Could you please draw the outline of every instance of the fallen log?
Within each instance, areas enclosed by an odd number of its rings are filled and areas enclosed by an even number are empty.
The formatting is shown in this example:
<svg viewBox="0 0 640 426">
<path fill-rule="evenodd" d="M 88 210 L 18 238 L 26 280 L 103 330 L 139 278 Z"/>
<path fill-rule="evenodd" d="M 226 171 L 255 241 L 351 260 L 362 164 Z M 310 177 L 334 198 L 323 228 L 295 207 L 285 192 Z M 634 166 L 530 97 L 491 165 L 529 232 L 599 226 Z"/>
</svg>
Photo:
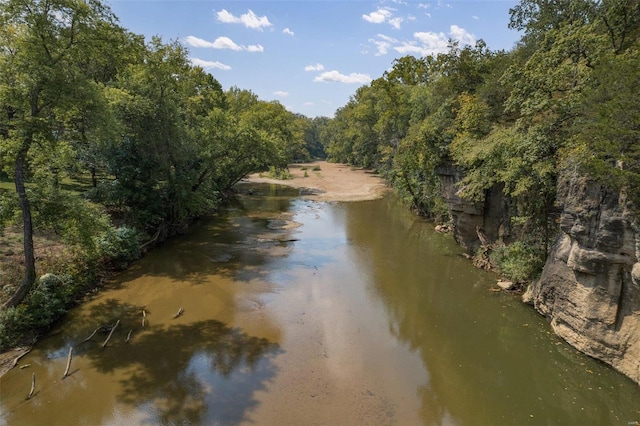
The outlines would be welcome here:
<svg viewBox="0 0 640 426">
<path fill-rule="evenodd" d="M 101 326 L 99 326 L 92 332 L 90 336 L 83 340 L 81 343 L 84 343 L 88 341 L 92 338 L 93 338 L 96 333 L 101 329 Z"/>
<path fill-rule="evenodd" d="M 65 371 L 63 376 L 62 379 L 64 379 L 68 376 L 70 367 L 71 365 L 72 355 L 73 351 L 73 347 L 70 347 L 69 350 L 67 362 Z"/>
<path fill-rule="evenodd" d="M 29 394 L 28 393 L 27 399 L 31 399 L 32 395 L 33 396 L 35 389 L 36 380 L 35 377 L 35 373 L 32 373 L 32 379 L 31 388 Z"/>
<path fill-rule="evenodd" d="M 101 347 L 104 348 L 110 339 L 117 326 L 119 325 L 120 321 L 121 320 L 117 320 L 116 324 L 113 326 L 108 336 L 104 342 Z"/>
<path fill-rule="evenodd" d="M 182 307 L 180 307 L 178 311 L 174 316 L 173 319 L 175 319 L 182 315 L 184 311 Z"/>
<path fill-rule="evenodd" d="M 14 368 L 18 363 L 21 358 L 28 354 L 31 350 L 32 349 L 28 349 L 28 350 L 15 358 L 11 367 L 12 368 Z"/>
</svg>

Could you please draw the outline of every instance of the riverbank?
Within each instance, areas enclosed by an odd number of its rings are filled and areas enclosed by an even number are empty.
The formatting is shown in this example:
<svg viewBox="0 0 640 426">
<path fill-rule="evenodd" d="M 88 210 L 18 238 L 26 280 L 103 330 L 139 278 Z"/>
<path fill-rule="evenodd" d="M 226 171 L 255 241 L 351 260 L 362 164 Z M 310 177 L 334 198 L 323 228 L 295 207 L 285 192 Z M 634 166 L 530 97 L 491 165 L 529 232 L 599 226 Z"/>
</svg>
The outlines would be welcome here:
<svg viewBox="0 0 640 426">
<path fill-rule="evenodd" d="M 304 198 L 320 201 L 361 201 L 381 198 L 389 189 L 381 177 L 367 170 L 353 168 L 347 165 L 320 161 L 311 163 L 293 164 L 288 167 L 291 175 L 291 179 L 280 180 L 267 177 L 263 174 L 254 174 L 247 177 L 245 181 L 256 183 L 270 183 L 288 186 L 301 189 Z"/>
<path fill-rule="evenodd" d="M 292 179 L 282 180 L 271 179 L 260 174 L 254 174 L 247 177 L 245 181 L 257 183 L 272 183 L 301 189 L 304 198 L 322 201 L 361 201 L 381 198 L 388 189 L 383 179 L 369 171 L 353 168 L 347 165 L 318 161 L 313 163 L 295 164 L 288 166 Z M 19 234 L 17 231 L 12 234 L 5 235 L 5 240 L 15 234 L 15 248 L 5 245 L 6 252 L 12 254 L 3 256 L 4 264 L 2 271 L 14 271 L 13 278 L 20 277 L 19 273 L 10 267 L 19 265 L 21 256 L 19 244 Z M 28 345 L 17 348 L 0 353 L 0 378 L 15 365 L 15 359 L 31 349 Z M 55 250 L 48 249 L 51 243 L 38 240 L 38 244 L 41 262 L 53 255 L 59 256 L 64 251 L 56 245 Z"/>
</svg>

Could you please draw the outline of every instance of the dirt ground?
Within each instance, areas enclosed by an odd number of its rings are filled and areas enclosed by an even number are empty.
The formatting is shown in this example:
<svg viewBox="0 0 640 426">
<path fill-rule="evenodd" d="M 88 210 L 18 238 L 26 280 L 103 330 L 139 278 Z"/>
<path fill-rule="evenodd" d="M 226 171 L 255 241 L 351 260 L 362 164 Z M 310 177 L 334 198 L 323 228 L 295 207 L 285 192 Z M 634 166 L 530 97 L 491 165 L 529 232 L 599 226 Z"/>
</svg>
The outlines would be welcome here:
<svg viewBox="0 0 640 426">
<path fill-rule="evenodd" d="M 359 201 L 380 198 L 389 189 L 383 179 L 369 171 L 351 168 L 347 165 L 319 161 L 311 163 L 290 165 L 289 170 L 293 178 L 284 180 L 278 180 L 255 174 L 248 177 L 246 181 L 258 183 L 274 183 L 299 188 L 309 189 L 309 195 L 305 195 L 305 198 L 324 201 Z"/>
</svg>

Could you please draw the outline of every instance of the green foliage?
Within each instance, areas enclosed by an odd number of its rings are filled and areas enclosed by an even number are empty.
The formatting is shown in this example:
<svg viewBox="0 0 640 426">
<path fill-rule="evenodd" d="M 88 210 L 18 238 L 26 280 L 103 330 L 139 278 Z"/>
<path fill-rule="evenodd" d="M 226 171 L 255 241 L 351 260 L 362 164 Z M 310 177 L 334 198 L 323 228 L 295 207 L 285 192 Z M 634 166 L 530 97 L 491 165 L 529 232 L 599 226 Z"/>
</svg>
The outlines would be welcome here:
<svg viewBox="0 0 640 426">
<path fill-rule="evenodd" d="M 48 273 L 41 276 L 37 281 L 33 289 L 20 306 L 0 310 L 0 350 L 19 344 L 25 333 L 30 331 L 43 329 L 64 314 L 75 289 L 69 275 L 61 276 Z"/>
<path fill-rule="evenodd" d="M 25 319 L 25 305 L 21 305 L 17 307 L 12 307 L 0 310 L 0 350 L 8 349 L 19 344 L 20 339 L 25 330 L 28 330 L 29 325 Z"/>
<path fill-rule="evenodd" d="M 109 218 L 96 206 L 79 197 L 57 187 L 52 187 L 45 184 L 37 186 L 30 190 L 30 198 L 33 204 L 33 220 L 38 230 L 45 232 L 49 232 L 62 237 L 63 242 L 69 246 L 78 248 L 88 253 L 95 253 L 95 245 L 94 236 L 102 233 L 110 228 Z"/>
<path fill-rule="evenodd" d="M 70 278 L 68 277 L 61 277 L 48 273 L 40 277 L 34 289 L 25 300 L 27 318 L 31 328 L 41 328 L 49 324 L 60 316 L 65 312 L 71 286 L 63 282 L 63 278 Z"/>
<path fill-rule="evenodd" d="M 578 111 L 579 115 L 572 130 L 574 134 L 563 154 L 572 166 L 578 165 L 595 179 L 615 189 L 628 188 L 628 192 L 636 203 L 640 202 L 640 126 L 640 97 L 630 89 L 640 87 L 640 50 L 634 49 L 615 55 L 605 57 L 594 73 L 592 86 L 583 93 Z"/>
<path fill-rule="evenodd" d="M 108 261 L 115 263 L 121 267 L 125 267 L 131 262 L 140 258 L 141 254 L 141 249 L 138 234 L 135 229 L 124 226 L 116 229 L 111 229 L 96 240 L 98 248 L 99 257 Z"/>
<path fill-rule="evenodd" d="M 6 191 L 0 191 L 0 236 L 3 230 L 8 224 L 16 222 L 16 214 L 19 209 L 16 195 L 14 193 Z"/>
<path fill-rule="evenodd" d="M 517 241 L 507 246 L 501 246 L 497 247 L 491 252 L 490 257 L 492 261 L 497 267 L 502 276 L 517 283 L 523 283 L 532 281 L 540 274 L 547 254 L 538 247 L 530 245 L 522 241 Z"/>
<path fill-rule="evenodd" d="M 289 170 L 285 168 L 285 169 L 276 168 L 275 166 L 270 166 L 268 174 L 269 177 L 273 179 L 281 180 L 285 180 L 292 179 L 292 176 Z"/>
</svg>

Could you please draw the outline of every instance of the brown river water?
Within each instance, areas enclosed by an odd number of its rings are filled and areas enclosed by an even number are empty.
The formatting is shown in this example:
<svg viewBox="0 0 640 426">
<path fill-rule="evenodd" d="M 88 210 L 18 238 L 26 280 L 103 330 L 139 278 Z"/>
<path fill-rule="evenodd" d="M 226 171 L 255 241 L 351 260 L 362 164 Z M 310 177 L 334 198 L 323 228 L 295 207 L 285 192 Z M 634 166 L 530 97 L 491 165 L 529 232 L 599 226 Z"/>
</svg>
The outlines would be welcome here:
<svg viewBox="0 0 640 426">
<path fill-rule="evenodd" d="M 217 215 L 197 223 L 188 234 L 173 239 L 133 265 L 90 302 L 69 312 L 36 347 L 0 380 L 0 425 L 11 425 L 491 425 L 630 425 L 640 421 L 640 388 L 619 373 L 578 352 L 553 335 L 547 322 L 516 296 L 492 291 L 497 276 L 474 268 L 449 236 L 433 232 L 433 225 L 411 214 L 392 194 L 380 200 L 346 203 L 312 202 L 297 197 L 298 190 L 270 185 L 253 186 Z M 80 343 L 99 326 L 120 322 L 104 348 L 107 332 L 99 332 L 88 342 Z M 70 346 L 74 351 L 68 377 L 63 378 Z M 27 399 L 34 373 L 37 381 L 32 399 Z"/>
</svg>

